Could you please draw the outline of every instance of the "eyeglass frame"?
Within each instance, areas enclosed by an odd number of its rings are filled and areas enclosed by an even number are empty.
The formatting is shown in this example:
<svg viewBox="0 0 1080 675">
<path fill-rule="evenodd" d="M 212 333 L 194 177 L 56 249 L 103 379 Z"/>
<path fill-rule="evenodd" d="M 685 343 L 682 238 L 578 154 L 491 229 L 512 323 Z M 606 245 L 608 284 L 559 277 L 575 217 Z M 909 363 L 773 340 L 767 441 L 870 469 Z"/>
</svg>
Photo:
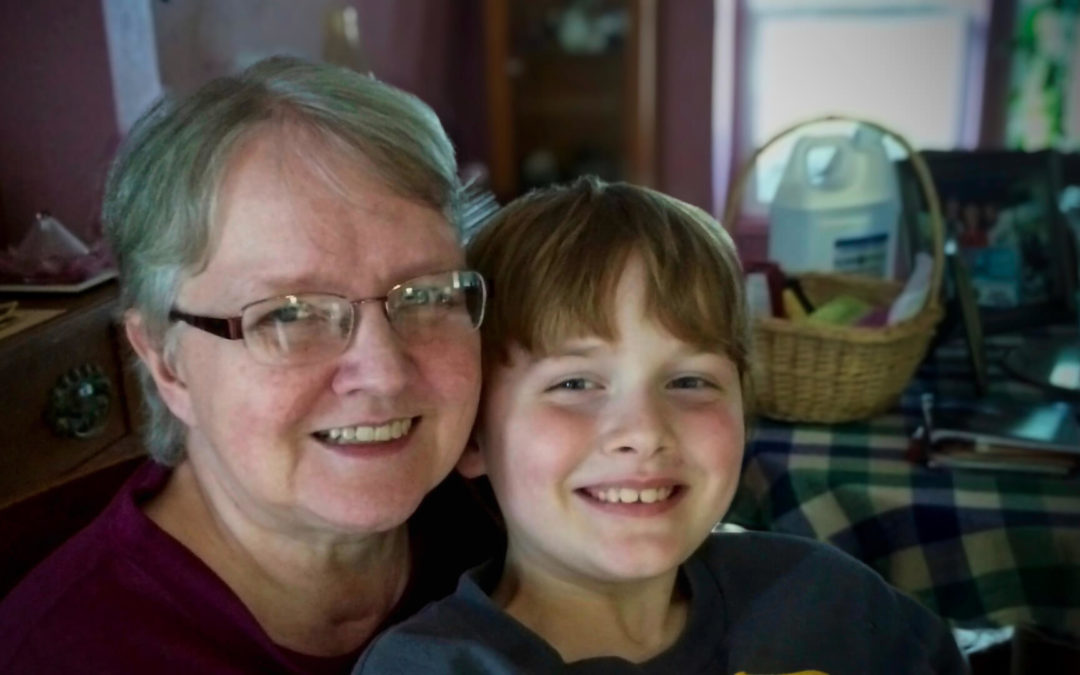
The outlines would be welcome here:
<svg viewBox="0 0 1080 675">
<path fill-rule="evenodd" d="M 483 322 L 487 305 L 487 284 L 483 276 L 474 270 L 463 270 L 451 270 L 422 275 L 394 285 L 382 296 L 376 296 L 351 300 L 345 296 L 334 293 L 321 292 L 303 293 L 288 293 L 266 297 L 246 304 L 240 308 L 240 315 L 229 317 L 211 317 L 187 313 L 174 307 L 168 312 L 168 319 L 172 322 L 182 322 L 215 336 L 230 340 L 240 340 L 244 339 L 243 322 L 243 313 L 250 307 L 274 299 L 296 297 L 306 295 L 317 295 L 337 297 L 349 303 L 353 308 L 353 318 L 346 345 L 350 343 L 359 321 L 360 309 L 364 303 L 381 301 L 384 316 L 391 322 L 388 302 L 390 295 L 399 289 L 418 279 L 428 276 L 467 272 L 475 275 L 478 280 L 481 293 L 481 312 L 472 329 L 477 330 Z"/>
</svg>

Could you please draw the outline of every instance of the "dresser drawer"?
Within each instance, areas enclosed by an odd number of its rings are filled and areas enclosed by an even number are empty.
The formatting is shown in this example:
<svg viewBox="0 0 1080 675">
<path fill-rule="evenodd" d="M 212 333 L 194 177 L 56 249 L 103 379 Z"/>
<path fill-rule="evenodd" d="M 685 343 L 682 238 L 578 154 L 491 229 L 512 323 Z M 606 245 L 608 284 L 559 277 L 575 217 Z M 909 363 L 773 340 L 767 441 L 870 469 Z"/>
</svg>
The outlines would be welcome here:
<svg viewBox="0 0 1080 675">
<path fill-rule="evenodd" d="M 114 325 L 115 291 L 99 291 L 70 302 L 62 315 L 0 341 L 0 507 L 76 476 L 111 446 L 133 432 L 127 401 L 131 388 L 130 378 L 126 380 L 118 325 Z"/>
</svg>

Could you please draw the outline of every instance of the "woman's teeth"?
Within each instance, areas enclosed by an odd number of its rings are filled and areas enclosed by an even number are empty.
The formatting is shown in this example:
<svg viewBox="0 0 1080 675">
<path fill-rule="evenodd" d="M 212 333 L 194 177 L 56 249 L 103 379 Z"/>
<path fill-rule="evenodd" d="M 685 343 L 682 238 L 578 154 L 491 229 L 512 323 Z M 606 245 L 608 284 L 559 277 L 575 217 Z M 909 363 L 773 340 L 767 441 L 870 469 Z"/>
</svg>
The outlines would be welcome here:
<svg viewBox="0 0 1080 675">
<path fill-rule="evenodd" d="M 641 490 L 623 487 L 619 488 L 614 487 L 603 489 L 586 489 L 587 493 L 599 501 L 613 503 L 652 503 L 668 499 L 674 491 L 674 486 L 657 488 L 648 488 Z"/>
<path fill-rule="evenodd" d="M 363 425 L 335 428 L 316 434 L 324 440 L 338 444 L 380 442 L 398 439 L 407 434 L 412 424 L 412 418 L 403 418 L 405 419 L 394 420 L 386 424 L 375 426 L 369 426 Z"/>
</svg>

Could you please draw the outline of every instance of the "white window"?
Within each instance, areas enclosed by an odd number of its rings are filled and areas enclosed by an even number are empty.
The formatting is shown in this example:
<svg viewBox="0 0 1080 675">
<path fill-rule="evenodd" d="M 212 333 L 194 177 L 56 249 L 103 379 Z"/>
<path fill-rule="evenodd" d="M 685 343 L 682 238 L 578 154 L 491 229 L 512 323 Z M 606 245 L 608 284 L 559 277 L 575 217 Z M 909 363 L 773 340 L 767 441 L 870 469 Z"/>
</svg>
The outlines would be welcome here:
<svg viewBox="0 0 1080 675">
<path fill-rule="evenodd" d="M 990 0 L 717 0 L 716 135 L 729 130 L 728 142 L 717 143 L 718 163 L 716 194 L 722 200 L 729 177 L 753 151 L 778 132 L 796 122 L 831 113 L 845 114 L 878 122 L 901 134 L 917 148 L 947 149 L 973 147 L 977 141 Z M 760 212 L 762 204 L 771 200 L 795 138 L 789 137 L 789 143 L 779 144 L 757 162 L 753 183 L 747 186 L 743 211 Z M 727 94 L 735 103 L 726 109 L 722 97 Z"/>
</svg>

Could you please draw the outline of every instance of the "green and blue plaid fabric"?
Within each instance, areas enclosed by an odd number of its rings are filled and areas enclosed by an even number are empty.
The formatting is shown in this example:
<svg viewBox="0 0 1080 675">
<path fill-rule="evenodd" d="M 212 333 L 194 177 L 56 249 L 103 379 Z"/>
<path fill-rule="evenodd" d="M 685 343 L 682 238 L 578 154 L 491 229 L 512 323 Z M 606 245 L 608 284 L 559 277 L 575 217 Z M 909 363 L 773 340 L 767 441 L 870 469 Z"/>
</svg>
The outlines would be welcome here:
<svg viewBox="0 0 1080 675">
<path fill-rule="evenodd" d="M 760 420 L 747 449 L 739 491 L 725 521 L 746 527 L 816 538 L 833 544 L 871 566 L 890 582 L 962 628 L 1034 624 L 1080 637 L 1080 477 L 1046 477 L 1015 473 L 929 469 L 906 459 L 911 434 L 920 423 L 920 395 L 931 391 L 940 402 L 974 397 L 966 349 L 960 344 L 945 344 L 921 368 L 894 411 L 867 421 L 840 425 L 803 425 Z M 997 364 L 1019 338 L 998 335 L 987 343 L 992 396 L 1008 396 L 1021 401 L 1047 400 L 1047 393 L 1007 376 Z"/>
</svg>

